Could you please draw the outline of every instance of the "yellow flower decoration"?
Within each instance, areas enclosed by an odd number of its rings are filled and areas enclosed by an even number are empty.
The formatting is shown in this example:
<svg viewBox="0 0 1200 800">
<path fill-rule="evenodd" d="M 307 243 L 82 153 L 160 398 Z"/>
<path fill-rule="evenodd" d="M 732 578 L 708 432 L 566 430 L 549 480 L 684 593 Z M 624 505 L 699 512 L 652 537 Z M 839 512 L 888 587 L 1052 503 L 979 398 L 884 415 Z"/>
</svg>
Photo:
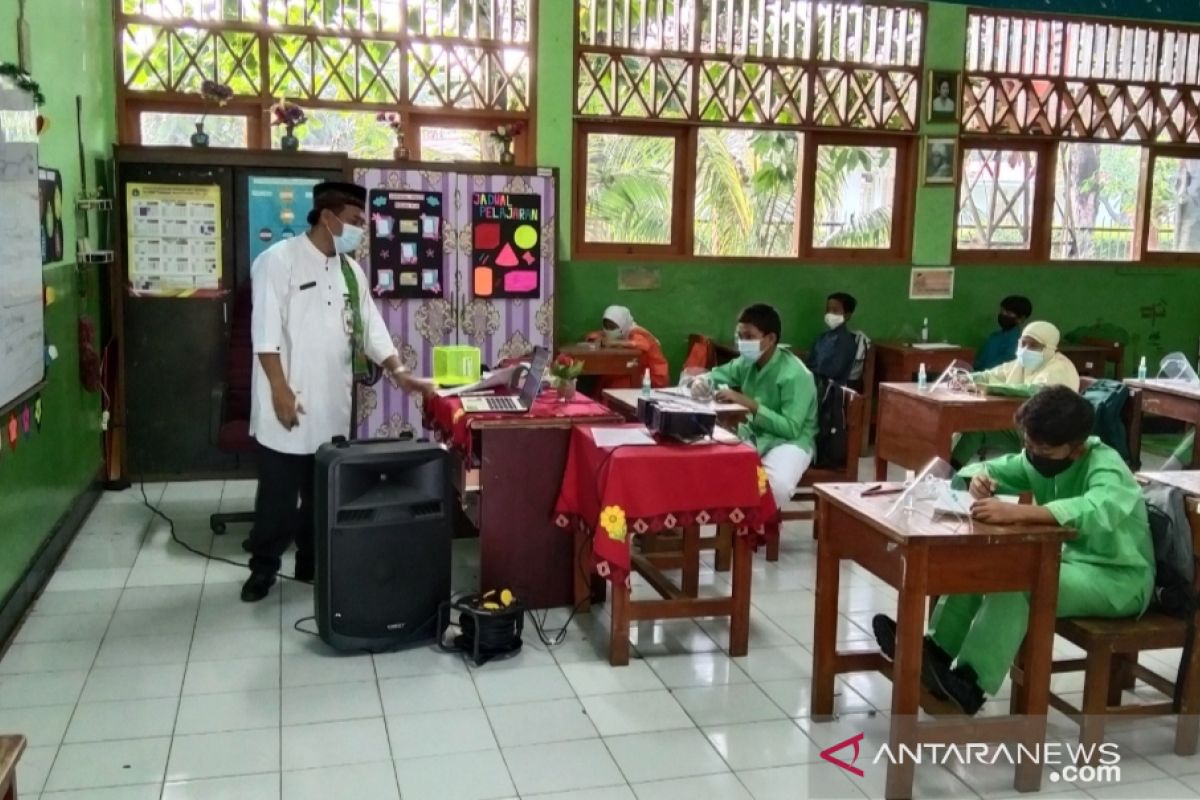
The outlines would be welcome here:
<svg viewBox="0 0 1200 800">
<path fill-rule="evenodd" d="M 623 509 L 618 506 L 608 506 L 603 509 L 600 516 L 600 525 L 607 533 L 610 538 L 622 542 L 627 536 L 626 518 Z"/>
<path fill-rule="evenodd" d="M 764 467 L 760 466 L 757 469 L 758 487 L 760 496 L 765 495 L 768 490 L 768 480 L 767 473 Z"/>
<path fill-rule="evenodd" d="M 453 424 L 457 424 L 462 417 L 465 416 L 465 410 L 459 407 L 454 413 L 452 420 Z"/>
</svg>

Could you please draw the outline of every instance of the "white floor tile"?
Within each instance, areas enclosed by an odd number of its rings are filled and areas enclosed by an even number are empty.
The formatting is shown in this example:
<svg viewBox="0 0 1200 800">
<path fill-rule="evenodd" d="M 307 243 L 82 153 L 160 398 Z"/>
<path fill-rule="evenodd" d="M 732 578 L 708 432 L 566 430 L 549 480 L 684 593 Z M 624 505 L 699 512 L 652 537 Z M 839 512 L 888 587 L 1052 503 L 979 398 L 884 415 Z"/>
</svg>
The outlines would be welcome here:
<svg viewBox="0 0 1200 800">
<path fill-rule="evenodd" d="M 160 784 L 154 783 L 131 786 L 126 786 L 58 792 L 48 792 L 41 795 L 42 800 L 159 800 L 160 794 Z M 205 798 L 205 800 L 218 800 L 218 798 Z M 24 766 L 24 758 L 21 765 Z"/>
<path fill-rule="evenodd" d="M 198 585 L 179 586 L 133 587 L 123 590 L 116 611 L 184 609 L 189 608 L 194 612 L 198 607 L 201 589 Z"/>
<path fill-rule="evenodd" d="M 376 676 L 371 657 L 366 655 L 329 656 L 308 654 L 286 655 L 282 659 L 282 676 L 283 686 L 288 687 L 310 686 L 322 684 L 340 684 L 359 681 L 374 681 Z"/>
<path fill-rule="evenodd" d="M 280 731 L 276 728 L 258 730 L 186 735 L 176 735 L 172 744 L 166 778 L 168 782 L 174 782 L 272 772 L 280 769 Z"/>
<path fill-rule="evenodd" d="M 283 725 L 299 725 L 383 716 L 379 690 L 374 680 L 349 683 L 282 688 L 282 709 Z"/>
<path fill-rule="evenodd" d="M 278 727 L 280 723 L 280 694 L 278 689 L 267 689 L 218 694 L 188 695 L 181 697 L 175 729 L 176 735 L 223 732 Z"/>
<path fill-rule="evenodd" d="M 190 635 L 194 631 L 196 614 L 194 607 L 166 607 L 165 608 L 134 610 L 120 610 L 113 615 L 108 631 L 107 636 L 113 638 L 144 636 Z"/>
<path fill-rule="evenodd" d="M 812 653 L 798 644 L 786 647 L 774 648 L 751 649 L 746 656 L 735 659 L 734 662 L 756 682 L 776 680 L 807 678 L 812 675 Z"/>
<path fill-rule="evenodd" d="M 15 644 L 9 647 L 0 661 L 0 675 L 10 675 L 86 669 L 90 668 L 100 646 L 99 641 L 77 641 L 23 644 Z"/>
<path fill-rule="evenodd" d="M 124 587 L 132 569 L 126 567 L 118 568 L 104 568 L 57 571 L 46 585 L 45 592 L 73 591 L 86 590 L 111 589 Z"/>
<path fill-rule="evenodd" d="M 280 797 L 280 773 L 263 774 L 177 782 L 169 782 L 163 787 L 162 800 L 273 800 Z"/>
<path fill-rule="evenodd" d="M 132 587 L 172 586 L 203 583 L 206 566 L 206 561 L 198 556 L 191 556 L 195 561 L 164 563 L 160 561 L 144 561 L 140 559 L 129 572 L 125 586 Z"/>
<path fill-rule="evenodd" d="M 95 668 L 91 671 L 84 686 L 80 702 L 92 702 L 161 698 L 178 698 L 182 686 L 186 666 L 182 663 L 177 664 Z"/>
<path fill-rule="evenodd" d="M 784 766 L 818 761 L 820 749 L 791 721 L 767 721 L 743 724 L 713 726 L 704 729 L 705 734 L 732 769 L 743 770 Z"/>
<path fill-rule="evenodd" d="M 562 670 L 567 679 L 580 697 L 599 694 L 655 690 L 665 688 L 662 682 L 648 665 L 641 661 L 633 660 L 627 666 L 616 668 L 611 667 L 606 660 L 601 661 L 581 662 L 562 665 Z"/>
<path fill-rule="evenodd" d="M 280 652 L 280 634 L 278 630 L 238 630 L 234 631 L 198 631 L 193 640 L 189 661 L 226 661 L 235 659 L 277 657 Z"/>
<path fill-rule="evenodd" d="M 98 667 L 139 666 L 166 664 L 182 664 L 187 662 L 191 639 L 190 631 L 185 635 L 137 636 L 115 638 L 106 638 L 94 663 Z"/>
<path fill-rule="evenodd" d="M 675 697 L 699 727 L 721 724 L 730 724 L 782 718 L 784 713 L 754 684 L 739 684 L 726 686 L 698 687 L 675 690 Z"/>
<path fill-rule="evenodd" d="M 509 747 L 593 738 L 598 737 L 598 732 L 580 701 L 576 699 L 565 699 L 516 705 L 494 706 L 486 709 L 492 728 L 501 747 Z"/>
<path fill-rule="evenodd" d="M 490 671 L 486 669 L 475 671 L 474 678 L 477 691 L 484 705 L 489 706 L 531 702 L 574 697 L 574 691 L 557 665 Z"/>
<path fill-rule="evenodd" d="M 100 787 L 157 783 L 162 780 L 171 741 L 168 737 L 149 739 L 137 739 L 77 744 L 64 744 L 60 749 L 47 780 L 44 792 Z"/>
<path fill-rule="evenodd" d="M 631 787 L 625 785 L 563 792 L 558 792 L 524 796 L 530 800 L 637 800 Z"/>
<path fill-rule="evenodd" d="M 698 777 L 692 777 L 637 784 L 632 787 L 639 800 L 696 800 L 700 798 L 720 798 L 720 800 L 754 800 L 733 773 L 725 773 Z"/>
<path fill-rule="evenodd" d="M 481 703 L 470 675 L 465 672 L 384 680 L 379 681 L 385 714 L 390 715 L 408 714 L 479 707 Z"/>
<path fill-rule="evenodd" d="M 403 678 L 456 673 L 467 674 L 467 668 L 461 656 L 446 653 L 434 647 L 408 649 L 400 652 L 372 656 L 379 679 L 396 678 Z"/>
<path fill-rule="evenodd" d="M 721 653 L 694 653 L 647 658 L 646 662 L 665 685 L 670 688 L 679 688 L 720 685 L 749 682 L 750 678 L 739 668 L 736 661 Z"/>
<path fill-rule="evenodd" d="M 399 760 L 404 759 L 497 749 L 498 745 L 491 728 L 487 714 L 481 709 L 452 710 L 418 714 L 387 717 L 387 724 L 393 758 Z"/>
<path fill-rule="evenodd" d="M 468 757 L 452 755 L 398 761 L 395 766 L 402 797 L 406 800 L 499 800 L 514 795 L 513 784 L 504 760 L 498 750 L 472 754 Z"/>
<path fill-rule="evenodd" d="M 605 742 L 624 775 L 631 784 L 728 772 L 728 767 L 700 732 L 694 729 L 605 738 Z"/>
<path fill-rule="evenodd" d="M 42 594 L 35 603 L 32 611 L 33 615 L 46 615 L 107 613 L 111 614 L 115 609 L 122 592 L 120 588 L 62 591 Z"/>
<path fill-rule="evenodd" d="M 386 761 L 390 756 L 384 720 L 380 718 L 284 727 L 282 731 L 284 775 L 300 769 Z"/>
<path fill-rule="evenodd" d="M 351 791 L 355 800 L 400 800 L 394 764 L 389 761 L 296 771 L 287 773 L 283 781 L 283 797 L 287 800 L 324 800 L 345 796 Z"/>
<path fill-rule="evenodd" d="M 789 680 L 760 682 L 757 686 L 788 716 L 794 718 L 803 718 L 811 715 L 811 678 L 801 678 Z M 839 679 L 835 679 L 834 700 L 835 713 L 844 714 L 868 713 L 873 707 L 860 695 L 849 688 Z M 890 707 L 890 699 L 883 707 Z"/>
<path fill-rule="evenodd" d="M 583 698 L 582 702 L 592 722 L 601 735 L 605 737 L 689 728 L 694 727 L 691 719 L 668 690 L 644 692 L 594 695 Z"/>
<path fill-rule="evenodd" d="M 65 737 L 66 742 L 94 742 L 118 739 L 161 737 L 172 735 L 178 702 L 178 698 L 157 698 L 159 699 L 129 700 L 78 704 Z"/>
<path fill-rule="evenodd" d="M 265 689 L 278 689 L 280 685 L 280 661 L 278 656 L 220 661 L 192 661 L 187 664 L 183 690 L 184 695 L 195 695 L 249 691 Z"/>
<path fill-rule="evenodd" d="M 803 800 L 807 798 L 855 798 L 863 796 L 851 781 L 841 776 L 839 771 L 827 764 L 822 763 L 743 771 L 738 771 L 737 776 L 755 800 Z"/>
<path fill-rule="evenodd" d="M 13 642 L 20 644 L 47 642 L 82 641 L 100 641 L 112 615 L 106 613 L 90 614 L 81 613 L 72 615 L 32 615 L 24 621 Z"/>
<path fill-rule="evenodd" d="M 49 747 L 27 747 L 20 760 L 18 769 L 20 797 L 31 796 L 36 798 L 43 787 L 59 750 L 58 745 Z"/>
<path fill-rule="evenodd" d="M 12 734 L 21 734 L 25 736 L 29 747 L 58 747 L 62 740 L 75 708 L 74 704 L 15 709 L 0 709 L 0 731 Z"/>
<path fill-rule="evenodd" d="M 778 647 L 786 647 L 796 644 L 796 640 L 765 615 L 760 613 L 751 613 L 749 645 L 751 650 Z M 725 618 L 699 619 L 700 626 L 719 646 L 722 651 L 727 651 L 730 639 L 729 619 Z"/>
<path fill-rule="evenodd" d="M 517 790 L 522 796 L 582 789 L 624 785 L 626 781 L 602 740 L 596 739 L 511 748 L 504 748 L 503 753 Z M 403 775 L 401 770 L 402 790 L 404 790 Z"/>
<path fill-rule="evenodd" d="M 0 709 L 9 708 L 21 708 L 73 703 L 78 700 L 88 678 L 88 671 L 85 669 L 5 675 L 0 675 Z"/>
</svg>

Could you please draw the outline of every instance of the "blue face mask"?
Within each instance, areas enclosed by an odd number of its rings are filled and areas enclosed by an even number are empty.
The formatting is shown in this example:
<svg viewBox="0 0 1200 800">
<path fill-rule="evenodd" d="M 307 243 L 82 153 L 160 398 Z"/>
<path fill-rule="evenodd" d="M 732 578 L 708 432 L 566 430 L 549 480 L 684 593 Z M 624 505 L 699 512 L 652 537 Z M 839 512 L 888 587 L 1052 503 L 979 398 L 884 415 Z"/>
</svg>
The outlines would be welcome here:
<svg viewBox="0 0 1200 800">
<path fill-rule="evenodd" d="M 365 236 L 365 229 L 343 222 L 343 228 L 340 235 L 334 235 L 329 228 L 333 241 L 335 252 L 339 254 L 351 254 L 357 251 Z"/>
<path fill-rule="evenodd" d="M 1017 359 L 1024 369 L 1030 371 L 1035 370 L 1043 364 L 1045 357 L 1042 352 L 1034 351 L 1023 348 L 1018 348 L 1017 355 Z"/>
<path fill-rule="evenodd" d="M 762 353 L 761 346 L 761 340 L 749 340 L 738 338 L 737 345 L 740 357 L 748 361 L 756 362 L 760 358 Z"/>
</svg>

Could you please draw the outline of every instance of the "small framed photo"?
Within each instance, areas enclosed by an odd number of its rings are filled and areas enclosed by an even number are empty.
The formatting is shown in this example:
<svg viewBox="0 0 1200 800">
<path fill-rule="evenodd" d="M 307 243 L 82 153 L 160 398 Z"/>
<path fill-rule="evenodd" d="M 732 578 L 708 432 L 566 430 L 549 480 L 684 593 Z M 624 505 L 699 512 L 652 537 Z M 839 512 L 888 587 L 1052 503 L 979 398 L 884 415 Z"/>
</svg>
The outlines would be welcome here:
<svg viewBox="0 0 1200 800">
<path fill-rule="evenodd" d="M 933 138 L 925 140 L 924 155 L 924 184 L 929 185 L 951 185 L 955 182 L 957 162 L 957 140 L 952 138 Z"/>
<path fill-rule="evenodd" d="M 929 75 L 929 99 L 927 115 L 927 119 L 932 122 L 954 123 L 958 121 L 958 102 L 960 98 L 959 85 L 959 73 L 950 71 L 944 72 L 930 70 Z"/>
</svg>

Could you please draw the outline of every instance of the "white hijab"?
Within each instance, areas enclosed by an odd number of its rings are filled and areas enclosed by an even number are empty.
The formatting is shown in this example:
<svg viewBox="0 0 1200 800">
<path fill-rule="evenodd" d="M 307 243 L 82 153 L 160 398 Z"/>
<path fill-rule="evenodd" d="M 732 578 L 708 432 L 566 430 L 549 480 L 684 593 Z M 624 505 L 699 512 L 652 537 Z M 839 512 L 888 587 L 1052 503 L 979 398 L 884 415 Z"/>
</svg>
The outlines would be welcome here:
<svg viewBox="0 0 1200 800">
<path fill-rule="evenodd" d="M 619 332 L 622 337 L 628 337 L 635 324 L 631 311 L 627 307 L 616 305 L 608 307 L 604 313 L 602 319 L 617 324 Z"/>
</svg>

